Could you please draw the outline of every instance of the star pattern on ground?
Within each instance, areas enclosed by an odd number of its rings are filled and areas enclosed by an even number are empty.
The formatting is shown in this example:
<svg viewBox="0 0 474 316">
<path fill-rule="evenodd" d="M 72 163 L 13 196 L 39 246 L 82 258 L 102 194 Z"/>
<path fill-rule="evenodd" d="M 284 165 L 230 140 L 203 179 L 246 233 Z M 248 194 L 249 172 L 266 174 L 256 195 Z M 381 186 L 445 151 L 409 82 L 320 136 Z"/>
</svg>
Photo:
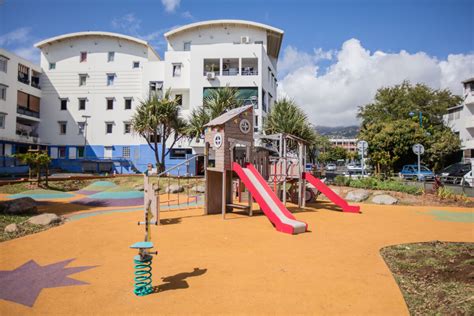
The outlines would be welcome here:
<svg viewBox="0 0 474 316">
<path fill-rule="evenodd" d="M 0 299 L 9 301 L 32 307 L 39 295 L 42 289 L 47 288 L 51 288 L 89 284 L 86 282 L 69 278 L 68 276 L 97 266 L 92 266 L 72 267 L 66 268 L 66 265 L 76 259 L 69 259 L 63 261 L 43 266 L 41 266 L 32 259 L 14 270 L 6 271 L 0 271 Z"/>
</svg>

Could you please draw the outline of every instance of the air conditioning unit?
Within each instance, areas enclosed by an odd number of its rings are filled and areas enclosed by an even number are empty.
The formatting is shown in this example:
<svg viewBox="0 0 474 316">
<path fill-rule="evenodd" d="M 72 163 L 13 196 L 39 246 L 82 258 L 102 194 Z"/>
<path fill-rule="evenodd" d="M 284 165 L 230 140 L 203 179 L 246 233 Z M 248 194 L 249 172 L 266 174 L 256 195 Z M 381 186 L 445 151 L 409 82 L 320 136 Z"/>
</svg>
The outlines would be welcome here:
<svg viewBox="0 0 474 316">
<path fill-rule="evenodd" d="M 215 73 L 213 72 L 208 72 L 207 71 L 206 76 L 208 80 L 214 80 L 215 78 Z"/>
<path fill-rule="evenodd" d="M 250 39 L 249 36 L 241 36 L 241 43 L 244 44 L 248 44 L 250 43 Z"/>
</svg>

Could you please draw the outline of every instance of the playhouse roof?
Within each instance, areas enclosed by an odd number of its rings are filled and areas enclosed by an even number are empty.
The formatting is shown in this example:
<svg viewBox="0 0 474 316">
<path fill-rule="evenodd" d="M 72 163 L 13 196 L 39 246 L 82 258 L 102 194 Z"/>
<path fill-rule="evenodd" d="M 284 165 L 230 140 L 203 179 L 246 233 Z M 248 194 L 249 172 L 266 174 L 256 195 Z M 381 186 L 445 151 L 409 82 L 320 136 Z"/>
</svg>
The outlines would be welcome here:
<svg viewBox="0 0 474 316">
<path fill-rule="evenodd" d="M 235 117 L 249 109 L 250 108 L 254 106 L 252 105 L 246 105 L 248 106 L 244 106 L 230 110 L 212 120 L 205 125 L 203 126 L 208 127 L 215 126 L 224 124 Z"/>
</svg>

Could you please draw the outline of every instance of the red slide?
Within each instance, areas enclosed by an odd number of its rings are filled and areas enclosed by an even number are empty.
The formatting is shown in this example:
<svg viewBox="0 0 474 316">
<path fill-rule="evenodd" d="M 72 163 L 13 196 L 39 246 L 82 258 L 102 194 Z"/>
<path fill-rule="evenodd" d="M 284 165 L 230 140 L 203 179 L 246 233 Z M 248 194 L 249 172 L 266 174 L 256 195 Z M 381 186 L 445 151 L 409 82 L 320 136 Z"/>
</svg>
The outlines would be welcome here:
<svg viewBox="0 0 474 316">
<path fill-rule="evenodd" d="M 304 172 L 302 177 L 314 186 L 330 200 L 338 206 L 342 208 L 343 212 L 360 213 L 360 206 L 350 205 L 342 198 L 332 190 L 324 183 L 319 179 L 308 173 Z"/>
<path fill-rule="evenodd" d="M 294 216 L 293 216 L 270 188 L 259 172 L 255 169 L 253 165 L 249 163 L 246 164 L 246 168 L 242 168 L 238 163 L 233 162 L 233 170 L 234 170 L 250 192 L 252 196 L 259 205 L 264 213 L 274 225 L 278 231 L 290 234 L 296 234 L 308 231 L 307 230 L 307 224 L 301 221 L 296 220 Z"/>
</svg>

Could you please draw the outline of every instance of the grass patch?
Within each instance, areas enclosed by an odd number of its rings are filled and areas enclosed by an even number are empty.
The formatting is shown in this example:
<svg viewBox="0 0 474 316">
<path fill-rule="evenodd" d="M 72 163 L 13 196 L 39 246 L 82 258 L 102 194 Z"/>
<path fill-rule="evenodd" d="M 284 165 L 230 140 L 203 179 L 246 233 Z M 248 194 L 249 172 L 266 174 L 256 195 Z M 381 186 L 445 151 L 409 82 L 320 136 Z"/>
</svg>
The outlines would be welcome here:
<svg viewBox="0 0 474 316">
<path fill-rule="evenodd" d="M 60 225 L 60 223 L 56 223 L 51 225 L 44 226 L 40 225 L 33 225 L 25 221 L 33 215 L 12 215 L 0 214 L 0 242 L 6 241 L 42 231 L 43 231 L 55 226 Z M 16 232 L 11 233 L 7 233 L 4 231 L 5 227 L 13 223 L 17 224 L 18 228 Z"/>
<path fill-rule="evenodd" d="M 397 180 L 381 180 L 371 177 L 358 179 L 354 179 L 338 175 L 334 180 L 334 184 L 340 186 L 346 186 L 363 189 L 382 190 L 389 191 L 402 192 L 415 195 L 419 195 L 424 191 L 420 188 L 415 186 L 411 186 L 401 181 Z"/>
<path fill-rule="evenodd" d="M 474 315 L 474 243 L 453 243 L 436 241 L 432 242 L 399 245 L 382 248 L 381 254 L 394 276 L 402 292 L 411 315 Z"/>
</svg>

